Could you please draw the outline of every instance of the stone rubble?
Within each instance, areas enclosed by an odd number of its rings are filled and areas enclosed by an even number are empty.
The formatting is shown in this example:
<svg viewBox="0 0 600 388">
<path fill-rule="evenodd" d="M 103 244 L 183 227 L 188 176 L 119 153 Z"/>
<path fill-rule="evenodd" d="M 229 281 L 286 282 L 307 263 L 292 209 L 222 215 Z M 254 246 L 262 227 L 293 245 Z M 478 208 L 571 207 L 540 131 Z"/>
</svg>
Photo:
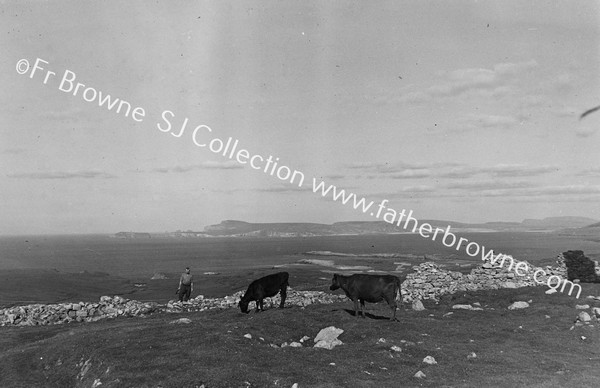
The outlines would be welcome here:
<svg viewBox="0 0 600 388">
<path fill-rule="evenodd" d="M 74 322 L 94 322 L 103 319 L 121 317 L 127 317 L 144 316 L 160 310 L 160 305 L 155 302 L 142 302 L 125 299 L 119 296 L 112 297 L 106 296 L 102 296 L 99 302 L 59 303 L 61 304 L 34 304 L 0 309 L 0 326 L 14 325 L 21 326 L 29 326 L 58 324 Z"/>
<path fill-rule="evenodd" d="M 508 307 L 509 310 L 522 309 L 527 308 L 529 307 L 529 303 L 524 301 L 516 301 L 509 306 Z"/>
<path fill-rule="evenodd" d="M 408 274 L 401 286 L 404 303 L 411 303 L 417 300 L 429 299 L 438 301 L 440 296 L 459 292 L 508 288 L 515 288 L 535 286 L 539 285 L 533 278 L 534 272 L 538 269 L 543 269 L 547 275 L 538 275 L 538 280 L 545 283 L 552 274 L 567 279 L 567 270 L 562 253 L 557 258 L 557 267 L 536 267 L 525 261 L 529 269 L 525 276 L 519 276 L 515 271 L 515 265 L 510 269 L 510 259 L 502 267 L 498 262 L 494 265 L 487 260 L 482 265 L 472 269 L 469 274 L 441 269 L 438 265 L 432 262 L 427 262 L 413 267 L 415 272 Z M 521 264 L 520 273 L 525 272 Z"/>
<path fill-rule="evenodd" d="M 237 293 L 220 298 L 205 298 L 199 295 L 187 302 L 170 301 L 166 304 L 161 304 L 154 302 L 143 302 L 126 299 L 120 296 L 102 296 L 98 302 L 61 303 L 57 304 L 34 304 L 0 309 L 0 326 L 25 326 L 48 325 L 76 322 L 93 322 L 103 319 L 122 317 L 138 317 L 160 312 L 175 313 L 201 311 L 216 309 L 236 308 L 244 290 Z M 315 303 L 326 304 L 347 300 L 346 295 L 330 294 L 320 291 L 296 291 L 289 288 L 285 305 L 304 307 Z M 280 298 L 278 294 L 276 297 L 265 299 L 265 308 L 279 307 Z"/>
<path fill-rule="evenodd" d="M 430 356 L 426 356 L 423 360 L 423 363 L 425 363 L 429 365 L 433 365 L 437 364 L 437 362 L 434 357 Z"/>
<path fill-rule="evenodd" d="M 314 347 L 317 348 L 322 348 L 330 350 L 334 348 L 335 346 L 344 344 L 337 337 L 344 332 L 344 330 L 333 326 L 329 326 L 319 331 L 317 335 L 314 339 L 315 344 Z"/>
</svg>

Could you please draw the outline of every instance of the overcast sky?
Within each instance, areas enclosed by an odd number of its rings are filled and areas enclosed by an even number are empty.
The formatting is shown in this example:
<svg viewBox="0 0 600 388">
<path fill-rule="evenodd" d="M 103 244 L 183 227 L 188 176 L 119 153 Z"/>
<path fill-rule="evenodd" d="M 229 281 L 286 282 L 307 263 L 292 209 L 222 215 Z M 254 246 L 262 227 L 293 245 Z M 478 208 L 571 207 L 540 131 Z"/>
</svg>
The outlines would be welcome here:
<svg viewBox="0 0 600 388">
<path fill-rule="evenodd" d="M 0 2 L 0 107 L 0 220 L 0 234 L 198 230 L 227 218 L 255 222 L 322 222 L 376 219 L 311 192 L 313 177 L 378 202 L 388 198 L 390 208 L 413 210 L 415 217 L 471 222 L 508 221 L 566 215 L 600 218 L 600 111 L 579 120 L 580 113 L 600 104 L 600 4 L 596 1 L 393 1 L 389 2 L 325 1 L 239 1 L 158 2 L 8 1 Z M 279 164 L 306 175 L 302 188 L 194 144 L 193 128 L 206 124 L 197 133 L 197 143 L 232 137 L 251 156 L 279 158 Z M 130 115 L 100 107 L 94 93 L 109 94 L 145 111 L 138 123 Z M 89 89 L 84 100 L 82 86 L 77 95 L 58 89 L 66 69 Z M 17 71 L 17 61 L 27 59 L 30 67 L 22 76 Z M 48 62 L 30 78 L 37 57 Z M 163 132 L 167 125 L 160 115 L 169 109 L 170 132 Z M 189 125 L 180 138 L 175 136 L 187 116 Z M 46 70 L 54 72 L 44 85 Z"/>
</svg>

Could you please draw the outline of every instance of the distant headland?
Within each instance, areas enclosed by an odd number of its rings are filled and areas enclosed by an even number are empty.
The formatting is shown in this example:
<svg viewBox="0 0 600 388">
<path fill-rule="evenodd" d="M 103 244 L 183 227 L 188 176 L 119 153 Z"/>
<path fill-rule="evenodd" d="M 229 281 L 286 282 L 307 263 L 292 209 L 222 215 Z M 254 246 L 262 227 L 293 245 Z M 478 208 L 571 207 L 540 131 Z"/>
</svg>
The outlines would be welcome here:
<svg viewBox="0 0 600 388">
<path fill-rule="evenodd" d="M 173 238 L 202 238 L 225 237 L 299 237 L 351 235 L 386 234 L 408 233 L 402 227 L 382 221 L 354 221 L 338 222 L 331 224 L 309 223 L 253 223 L 235 220 L 225 220 L 218 224 L 205 227 L 203 231 L 179 230 L 173 232 L 155 233 L 133 232 L 119 232 L 114 235 L 115 238 L 128 239 Z M 564 217 L 550 217 L 542 219 L 526 219 L 521 222 L 502 222 L 468 223 L 440 220 L 420 220 L 421 223 L 428 223 L 434 227 L 445 228 L 449 226 L 456 232 L 555 232 L 577 235 L 595 235 L 600 236 L 600 221 L 591 218 L 563 216 Z"/>
</svg>

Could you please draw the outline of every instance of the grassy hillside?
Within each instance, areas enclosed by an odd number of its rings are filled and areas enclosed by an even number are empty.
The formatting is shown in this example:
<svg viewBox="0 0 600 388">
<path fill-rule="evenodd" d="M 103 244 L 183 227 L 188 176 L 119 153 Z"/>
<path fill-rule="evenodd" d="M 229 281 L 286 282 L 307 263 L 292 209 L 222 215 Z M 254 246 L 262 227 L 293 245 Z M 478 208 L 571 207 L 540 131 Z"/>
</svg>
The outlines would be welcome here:
<svg viewBox="0 0 600 388">
<path fill-rule="evenodd" d="M 0 327 L 0 386 L 7 387 L 147 387 L 267 387 L 290 387 L 297 382 L 300 387 L 491 386 L 514 387 L 518 386 L 539 387 L 600 386 L 600 325 L 570 329 L 578 313 L 574 305 L 586 303 L 600 307 L 600 302 L 582 298 L 600 294 L 600 285 L 585 285 L 581 300 L 561 294 L 544 295 L 544 287 L 470 293 L 445 297 L 438 305 L 425 303 L 427 310 L 420 312 L 413 311 L 407 306 L 399 312 L 400 322 L 388 322 L 389 310 L 384 304 L 369 304 L 367 319 L 355 319 L 350 302 L 300 308 L 272 309 L 262 313 L 245 315 L 234 309 L 196 313 L 162 314 L 148 317 L 42 327 Z M 333 325 L 344 330 L 339 339 L 345 343 L 331 350 L 309 348 L 318 330 Z M 309 345 L 301 348 L 276 348 L 269 345 L 300 340 L 305 335 L 311 337 Z M 485 311 L 451 310 L 452 304 L 479 302 Z M 530 308 L 510 311 L 506 308 L 514 300 L 532 300 Z M 428 355 L 436 358 L 438 365 L 426 365 L 421 361 Z M 183 317 L 191 319 L 189 324 L 169 323 Z M 425 379 L 412 377 L 419 369 L 425 373 Z M 393 345 L 400 346 L 401 352 L 390 351 Z M 474 351 L 476 358 L 467 358 Z"/>
</svg>

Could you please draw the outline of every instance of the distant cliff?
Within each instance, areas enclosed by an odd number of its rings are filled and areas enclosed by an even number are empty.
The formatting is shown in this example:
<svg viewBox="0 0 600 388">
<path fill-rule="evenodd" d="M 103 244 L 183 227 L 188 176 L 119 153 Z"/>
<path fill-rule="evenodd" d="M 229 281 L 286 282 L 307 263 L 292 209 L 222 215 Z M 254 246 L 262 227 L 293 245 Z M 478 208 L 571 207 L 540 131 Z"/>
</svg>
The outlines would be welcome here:
<svg viewBox="0 0 600 388">
<path fill-rule="evenodd" d="M 404 222 L 399 226 L 382 221 L 359 221 L 339 222 L 332 224 L 304 223 L 254 223 L 232 220 L 227 220 L 215 225 L 206 226 L 204 233 L 211 236 L 224 236 L 247 237 L 257 236 L 264 237 L 293 237 L 335 235 L 387 234 L 408 232 L 403 228 Z M 503 232 L 556 231 L 574 227 L 581 228 L 596 223 L 594 219 L 582 217 L 552 217 L 543 219 L 527 219 L 520 223 L 516 222 L 492 222 L 476 224 L 437 220 L 418 220 L 419 224 L 428 223 L 434 227 L 445 228 L 449 225 L 454 231 L 473 232 Z M 413 224 L 409 224 L 409 232 Z"/>
<path fill-rule="evenodd" d="M 147 239 L 151 238 L 151 234 L 149 233 L 129 232 L 119 232 L 114 235 L 114 237 L 118 238 L 127 239 Z"/>
<path fill-rule="evenodd" d="M 179 231 L 152 234 L 146 233 L 120 232 L 114 235 L 120 238 L 204 238 L 219 237 L 299 237 L 343 235 L 388 234 L 412 232 L 413 223 L 409 224 L 408 230 L 403 229 L 404 221 L 399 226 L 382 221 L 355 221 L 339 222 L 331 224 L 307 223 L 252 223 L 236 220 L 225 220 L 218 224 L 205 227 L 203 231 Z M 597 224 L 598 220 L 582 217 L 550 217 L 543 219 L 527 219 L 522 222 L 500 222 L 474 223 L 464 223 L 452 221 L 419 219 L 419 225 L 426 223 L 444 229 L 450 226 L 454 232 L 530 232 L 534 231 L 553 232 L 558 231 L 575 234 L 583 230 L 592 231 L 599 228 L 590 228 L 590 225 Z"/>
</svg>

